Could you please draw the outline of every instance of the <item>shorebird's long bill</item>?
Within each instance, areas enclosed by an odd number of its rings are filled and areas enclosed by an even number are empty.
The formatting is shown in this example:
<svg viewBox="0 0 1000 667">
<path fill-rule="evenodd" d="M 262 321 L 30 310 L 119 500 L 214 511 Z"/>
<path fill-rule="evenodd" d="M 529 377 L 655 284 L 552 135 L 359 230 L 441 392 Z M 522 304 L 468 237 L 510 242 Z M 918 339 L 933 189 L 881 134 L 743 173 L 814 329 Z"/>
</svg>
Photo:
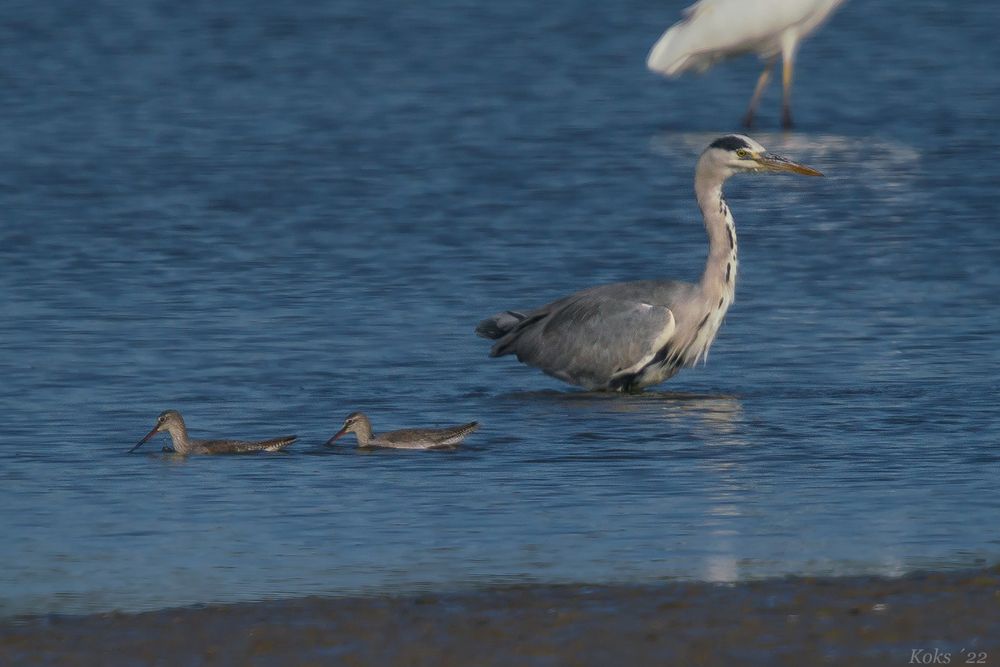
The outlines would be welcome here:
<svg viewBox="0 0 1000 667">
<path fill-rule="evenodd" d="M 770 153 L 765 153 L 756 158 L 756 160 L 764 170 L 771 172 L 784 172 L 793 173 L 810 176 L 824 176 L 821 172 L 810 167 L 796 163 L 783 156 Z"/>
<path fill-rule="evenodd" d="M 348 430 L 347 426 L 345 426 L 334 435 L 327 441 L 326 441 L 325 445 L 330 445 L 336 440 L 345 434 Z"/>
<path fill-rule="evenodd" d="M 158 431 L 158 427 L 154 427 L 148 434 L 127 452 L 129 454 L 133 452 L 155 435 Z"/>
</svg>

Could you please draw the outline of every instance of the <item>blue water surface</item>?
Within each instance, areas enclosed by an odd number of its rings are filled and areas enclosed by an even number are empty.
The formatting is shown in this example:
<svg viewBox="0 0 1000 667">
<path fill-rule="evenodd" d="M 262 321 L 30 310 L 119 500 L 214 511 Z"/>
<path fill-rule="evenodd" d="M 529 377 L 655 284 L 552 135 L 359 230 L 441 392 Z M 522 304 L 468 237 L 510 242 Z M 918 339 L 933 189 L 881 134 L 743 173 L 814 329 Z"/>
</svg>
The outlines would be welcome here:
<svg viewBox="0 0 1000 667">
<path fill-rule="evenodd" d="M 591 284 L 650 277 L 698 279 L 707 246 L 692 190 L 693 162 L 710 139 L 736 129 L 760 66 L 750 57 L 674 82 L 645 71 L 645 52 L 690 0 L 427 2 L 189 3 L 142 1 L 7 3 L 0 13 L 0 304 L 0 614 L 126 610 L 287 596 L 446 590 L 513 582 L 653 582 L 671 578 L 726 581 L 790 574 L 901 573 L 915 569 L 965 567 L 1000 559 L 1000 416 L 1000 267 L 997 186 L 1000 181 L 1000 5 L 919 0 L 850 1 L 800 50 L 791 133 L 778 132 L 778 89 L 765 97 L 755 139 L 827 173 L 826 179 L 740 176 L 726 188 L 741 237 L 738 296 L 707 363 L 639 396 L 587 394 L 507 359 L 491 359 L 472 329 L 480 318 L 506 308 L 530 308 Z M 321 446 L 353 409 L 369 412 L 377 430 L 481 420 L 481 430 L 456 452 L 373 452 Z M 183 411 L 194 436 L 250 437 L 300 434 L 287 454 L 183 459 L 160 454 L 161 440 L 124 455 L 167 407 Z"/>
</svg>

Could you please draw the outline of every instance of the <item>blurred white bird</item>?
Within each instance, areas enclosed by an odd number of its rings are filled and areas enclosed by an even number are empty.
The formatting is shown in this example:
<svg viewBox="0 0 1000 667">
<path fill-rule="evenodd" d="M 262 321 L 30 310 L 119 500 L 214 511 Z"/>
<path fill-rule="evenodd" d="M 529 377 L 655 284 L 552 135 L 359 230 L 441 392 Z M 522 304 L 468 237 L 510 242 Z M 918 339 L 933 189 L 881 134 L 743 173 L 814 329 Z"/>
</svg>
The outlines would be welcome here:
<svg viewBox="0 0 1000 667">
<path fill-rule="evenodd" d="M 790 100 L 794 61 L 799 43 L 819 26 L 845 0 L 701 0 L 684 11 L 684 18 L 665 32 L 652 48 L 647 59 L 649 70 L 673 77 L 690 70 L 704 71 L 723 59 L 751 53 L 757 53 L 766 63 L 757 83 L 743 122 L 746 127 L 751 127 L 756 106 L 770 79 L 771 72 L 780 54 L 783 62 L 783 104 L 782 125 L 787 128 L 792 126 Z"/>
</svg>

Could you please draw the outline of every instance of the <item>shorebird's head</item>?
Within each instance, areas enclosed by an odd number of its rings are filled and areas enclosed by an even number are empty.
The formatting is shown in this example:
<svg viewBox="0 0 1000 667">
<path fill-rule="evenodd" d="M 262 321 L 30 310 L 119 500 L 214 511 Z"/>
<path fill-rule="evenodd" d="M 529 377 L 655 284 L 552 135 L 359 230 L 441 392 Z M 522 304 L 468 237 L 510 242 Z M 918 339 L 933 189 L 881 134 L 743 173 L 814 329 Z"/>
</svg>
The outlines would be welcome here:
<svg viewBox="0 0 1000 667">
<path fill-rule="evenodd" d="M 785 157 L 769 152 L 755 140 L 745 135 L 732 134 L 719 137 L 706 148 L 699 160 L 698 169 L 718 172 L 725 178 L 738 173 L 752 172 L 767 173 L 791 173 L 812 176 L 823 176 L 821 172 L 806 166 L 796 163 Z"/>
<path fill-rule="evenodd" d="M 365 433 L 370 435 L 371 431 L 370 421 L 362 412 L 353 412 L 347 416 L 341 429 L 324 444 L 329 445 L 342 436 L 348 433 Z"/>
<path fill-rule="evenodd" d="M 154 426 L 147 435 L 134 446 L 128 453 L 132 453 L 151 438 L 159 432 L 168 431 L 173 427 L 179 426 L 183 427 L 184 423 L 180 413 L 175 410 L 166 410 L 159 415 L 156 420 Z"/>
</svg>

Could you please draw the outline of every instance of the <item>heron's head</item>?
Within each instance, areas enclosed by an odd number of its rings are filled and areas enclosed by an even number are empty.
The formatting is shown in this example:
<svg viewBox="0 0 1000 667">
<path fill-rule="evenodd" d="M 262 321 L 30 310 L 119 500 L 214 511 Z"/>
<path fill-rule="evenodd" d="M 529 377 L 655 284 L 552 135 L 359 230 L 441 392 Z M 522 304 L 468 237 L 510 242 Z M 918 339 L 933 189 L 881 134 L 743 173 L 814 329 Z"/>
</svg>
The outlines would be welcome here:
<svg viewBox="0 0 1000 667">
<path fill-rule="evenodd" d="M 348 433 L 357 433 L 361 432 L 370 434 L 371 430 L 371 426 L 367 417 L 362 412 L 353 412 L 347 416 L 341 429 L 325 443 L 329 445 L 340 437 Z"/>
<path fill-rule="evenodd" d="M 712 142 L 702 155 L 698 166 L 704 165 L 713 170 L 722 172 L 727 176 L 743 172 L 790 173 L 812 176 L 823 176 L 821 172 L 806 166 L 796 163 L 785 157 L 768 152 L 763 146 L 748 136 L 732 134 L 721 137 Z"/>
<path fill-rule="evenodd" d="M 166 410 L 158 416 L 154 425 L 150 432 L 132 448 L 129 452 L 130 453 L 138 448 L 159 432 L 168 431 L 173 427 L 179 426 L 183 428 L 184 424 L 183 419 L 178 411 L 174 410 Z"/>
</svg>

